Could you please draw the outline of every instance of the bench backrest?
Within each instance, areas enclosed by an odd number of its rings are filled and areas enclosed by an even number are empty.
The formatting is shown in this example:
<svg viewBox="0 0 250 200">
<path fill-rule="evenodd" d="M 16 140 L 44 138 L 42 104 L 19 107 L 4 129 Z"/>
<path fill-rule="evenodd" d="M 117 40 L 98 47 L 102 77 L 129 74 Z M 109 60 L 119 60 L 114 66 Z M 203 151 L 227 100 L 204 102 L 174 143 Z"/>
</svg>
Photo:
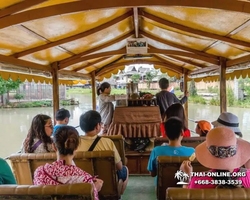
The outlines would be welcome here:
<svg viewBox="0 0 250 200">
<path fill-rule="evenodd" d="M 158 160 L 157 174 L 158 178 L 157 183 L 157 195 L 158 199 L 165 199 L 166 189 L 169 187 L 178 187 L 177 183 L 178 179 L 175 178 L 175 174 L 179 169 L 183 161 L 189 159 L 189 157 L 169 156 L 158 156 L 157 160 Z M 192 163 L 193 169 L 194 172 L 207 171 L 209 170 L 203 166 L 195 159 Z M 181 184 L 180 187 L 182 186 Z"/>
<path fill-rule="evenodd" d="M 47 200 L 55 199 L 59 200 L 60 199 L 75 199 L 94 200 L 94 194 L 93 185 L 89 183 L 78 183 L 80 184 L 62 185 L 46 185 L 42 186 L 28 185 L 0 185 L 0 199 L 10 199 L 14 200 L 25 199 L 25 200 L 30 199 L 49 199 Z"/>
<path fill-rule="evenodd" d="M 250 198 L 250 188 L 246 188 L 228 189 L 194 189 L 174 188 L 168 188 L 166 191 L 166 200 L 216 200 L 246 200 Z"/>
<path fill-rule="evenodd" d="M 181 142 L 181 143 L 183 146 L 192 147 L 194 148 L 201 143 L 205 141 L 206 137 L 184 137 Z M 169 142 L 168 138 L 165 138 L 161 137 L 159 138 L 155 138 L 154 143 L 155 148 L 156 146 L 160 146 L 164 143 L 169 143 Z"/>
<path fill-rule="evenodd" d="M 91 152 L 76 152 L 74 159 L 75 164 L 80 168 L 85 171 L 92 175 L 98 175 L 98 177 L 104 181 L 102 189 L 99 193 L 99 195 L 104 197 L 108 199 L 110 197 L 118 195 L 118 187 L 117 183 L 118 181 L 116 175 L 116 170 L 114 158 L 114 151 L 93 151 Z M 33 185 L 33 176 L 34 172 L 39 166 L 54 162 L 56 159 L 56 153 L 45 153 L 43 154 L 15 154 L 10 156 L 9 158 L 11 162 L 14 173 L 18 184 L 23 185 Z"/>
<path fill-rule="evenodd" d="M 121 160 L 124 166 L 125 164 L 125 150 L 124 139 L 122 135 L 114 135 L 110 136 L 102 136 L 102 137 L 111 139 L 114 143 L 116 147 L 116 148 L 118 151 L 121 158 Z"/>
</svg>

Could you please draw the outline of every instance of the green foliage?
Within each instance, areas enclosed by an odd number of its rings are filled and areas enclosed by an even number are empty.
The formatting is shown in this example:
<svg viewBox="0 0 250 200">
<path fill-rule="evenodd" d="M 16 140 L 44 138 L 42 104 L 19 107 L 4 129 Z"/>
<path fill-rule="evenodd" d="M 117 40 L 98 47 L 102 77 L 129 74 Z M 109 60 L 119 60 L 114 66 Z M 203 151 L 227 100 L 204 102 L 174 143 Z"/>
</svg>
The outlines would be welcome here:
<svg viewBox="0 0 250 200">
<path fill-rule="evenodd" d="M 71 105 L 71 102 L 70 101 L 62 100 L 61 99 L 60 104 L 64 106 Z"/>
<path fill-rule="evenodd" d="M 147 82 L 147 84 L 148 90 L 150 88 L 150 84 L 155 77 L 157 76 L 157 72 L 146 72 L 145 78 Z"/>
<path fill-rule="evenodd" d="M 235 100 L 234 93 L 231 87 L 228 87 L 227 90 L 227 106 L 231 107 L 232 106 L 234 105 Z"/>
<path fill-rule="evenodd" d="M 197 96 L 197 89 L 196 89 L 194 80 L 193 79 L 190 83 L 189 89 L 190 87 L 189 91 L 190 89 L 189 93 L 190 91 L 190 96 Z"/>
<path fill-rule="evenodd" d="M 208 92 L 211 93 L 215 93 L 219 94 L 219 90 L 218 86 L 212 87 L 214 86 L 208 86 Z"/>
<path fill-rule="evenodd" d="M 15 99 L 20 101 L 20 100 L 24 98 L 24 94 L 18 94 L 18 93 L 14 95 L 14 97 Z"/>
<path fill-rule="evenodd" d="M 244 79 L 240 78 L 239 81 L 239 88 L 243 90 L 244 90 L 244 92 L 248 95 L 250 95 L 250 78 L 246 78 Z"/>
<path fill-rule="evenodd" d="M 0 95 L 2 95 L 12 90 L 14 90 L 18 89 L 20 84 L 22 83 L 19 79 L 16 81 L 12 81 L 11 79 L 7 80 L 5 80 L 0 77 Z"/>
<path fill-rule="evenodd" d="M 139 81 L 141 76 L 139 75 L 141 74 L 133 74 L 131 77 L 131 78 L 134 83 L 138 83 Z"/>
<path fill-rule="evenodd" d="M 190 96 L 188 99 L 188 101 L 196 104 L 206 104 L 207 103 L 206 100 L 201 96 L 197 95 L 195 96 Z"/>
<path fill-rule="evenodd" d="M 214 98 L 212 98 L 209 103 L 211 105 L 219 106 L 220 105 L 220 101 L 218 97 Z"/>
</svg>

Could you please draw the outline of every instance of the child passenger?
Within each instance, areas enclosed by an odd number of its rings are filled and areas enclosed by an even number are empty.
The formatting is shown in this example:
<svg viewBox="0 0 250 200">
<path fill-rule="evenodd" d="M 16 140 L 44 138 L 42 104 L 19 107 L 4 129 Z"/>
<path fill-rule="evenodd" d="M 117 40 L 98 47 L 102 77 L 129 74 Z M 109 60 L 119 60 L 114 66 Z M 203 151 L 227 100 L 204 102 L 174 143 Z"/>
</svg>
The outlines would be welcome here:
<svg viewBox="0 0 250 200">
<path fill-rule="evenodd" d="M 54 127 L 52 136 L 54 136 L 55 132 L 57 129 L 58 128 L 62 126 L 66 126 L 69 123 L 70 113 L 67 109 L 62 108 L 60 109 L 56 112 L 56 117 L 55 115 L 56 121 L 56 125 Z"/>
<path fill-rule="evenodd" d="M 122 195 L 127 186 L 129 173 L 127 167 L 122 164 L 121 158 L 112 140 L 108 138 L 100 137 L 99 138 L 98 134 L 101 130 L 102 123 L 100 114 L 95 111 L 91 110 L 80 116 L 80 127 L 86 134 L 85 136 L 81 136 L 81 143 L 78 149 L 78 151 L 103 151 L 107 150 L 110 151 L 114 151 L 115 159 L 116 166 L 117 170 L 118 179 L 120 183 L 121 187 L 121 191 L 117 191 Z M 95 146 L 93 148 L 92 144 L 96 141 L 97 142 Z"/>
<path fill-rule="evenodd" d="M 46 115 L 40 114 L 38 115 L 37 115 L 33 118 L 32 123 L 26 138 L 23 144 L 21 151 L 23 153 L 41 153 L 54 152 L 54 150 L 52 146 L 52 141 L 51 136 L 53 132 L 53 127 L 51 117 Z"/>
<path fill-rule="evenodd" d="M 207 134 L 211 129 L 211 125 L 208 121 L 202 120 L 196 122 L 197 124 L 196 128 L 195 130 L 197 134 L 201 137 L 203 137 L 207 135 Z"/>
<path fill-rule="evenodd" d="M 54 140 L 53 147 L 55 148 L 57 155 L 57 160 L 51 164 L 46 164 L 37 168 L 34 174 L 34 185 L 58 185 L 62 184 L 85 183 L 90 183 L 94 185 L 95 200 L 98 200 L 98 191 L 100 191 L 104 182 L 100 179 L 94 178 L 86 172 L 75 166 L 73 162 L 74 154 L 79 145 L 80 140 L 79 134 L 75 128 L 68 126 L 64 126 L 58 128 L 53 139 Z"/>
<path fill-rule="evenodd" d="M 194 148 L 190 147 L 186 147 L 181 145 L 181 141 L 183 137 L 184 130 L 184 126 L 182 120 L 181 120 L 177 117 L 170 117 L 165 123 L 165 128 L 166 134 L 169 140 L 169 145 L 162 146 L 158 146 L 153 149 L 150 156 L 147 168 L 153 178 L 157 175 L 157 157 L 160 156 L 190 156 L 195 152 Z M 155 184 L 157 184 L 157 179 L 155 179 Z"/>
<path fill-rule="evenodd" d="M 97 94 L 99 97 L 99 111 L 101 116 L 102 122 L 104 126 L 103 134 L 106 134 L 108 131 L 109 125 L 111 124 L 114 110 L 114 106 L 112 102 L 113 101 L 115 101 L 115 97 L 114 95 L 110 95 L 111 91 L 111 85 L 107 82 L 103 82 L 97 90 Z"/>
</svg>

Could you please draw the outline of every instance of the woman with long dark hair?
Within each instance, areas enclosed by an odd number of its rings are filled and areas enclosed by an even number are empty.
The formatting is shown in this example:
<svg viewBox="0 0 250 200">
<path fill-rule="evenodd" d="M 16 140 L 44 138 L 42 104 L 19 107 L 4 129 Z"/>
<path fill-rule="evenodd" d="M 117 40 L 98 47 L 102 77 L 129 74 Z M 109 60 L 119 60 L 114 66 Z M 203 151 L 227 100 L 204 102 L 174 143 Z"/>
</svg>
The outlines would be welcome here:
<svg viewBox="0 0 250 200">
<path fill-rule="evenodd" d="M 80 143 L 80 139 L 79 134 L 75 128 L 70 126 L 62 126 L 57 129 L 53 138 L 54 141 L 53 146 L 57 153 L 57 160 L 51 164 L 48 163 L 43 166 L 37 168 L 34 174 L 34 185 L 58 185 L 63 184 L 86 183 L 90 183 L 94 185 L 95 200 L 98 200 L 98 192 L 102 189 L 103 181 L 92 176 L 86 172 L 76 166 L 73 161 L 74 156 L 75 152 L 78 147 Z"/>
<path fill-rule="evenodd" d="M 27 136 L 23 144 L 23 146 L 21 152 L 24 153 L 41 153 L 54 152 L 54 150 L 52 146 L 52 141 L 51 136 L 53 132 L 53 127 L 51 117 L 46 115 L 40 114 L 38 114 L 33 118 L 32 123 Z"/>
<path fill-rule="evenodd" d="M 115 95 L 110 95 L 111 89 L 111 85 L 107 82 L 103 82 L 99 87 L 97 90 L 97 94 L 99 97 L 99 110 L 102 120 L 104 127 L 103 133 L 107 133 L 110 123 L 111 125 L 114 110 L 114 106 L 112 102 L 113 101 L 115 101 Z"/>
<path fill-rule="evenodd" d="M 190 131 L 187 127 L 187 122 L 183 106 L 179 103 L 174 103 L 176 104 L 173 104 L 169 107 L 168 108 L 164 114 L 165 115 L 164 119 L 165 117 L 164 121 L 167 121 L 165 120 L 171 117 L 177 117 L 181 119 L 184 125 L 184 132 L 183 137 L 190 137 Z M 165 128 L 163 132 L 162 131 L 163 137 L 166 137 L 165 130 Z"/>
</svg>

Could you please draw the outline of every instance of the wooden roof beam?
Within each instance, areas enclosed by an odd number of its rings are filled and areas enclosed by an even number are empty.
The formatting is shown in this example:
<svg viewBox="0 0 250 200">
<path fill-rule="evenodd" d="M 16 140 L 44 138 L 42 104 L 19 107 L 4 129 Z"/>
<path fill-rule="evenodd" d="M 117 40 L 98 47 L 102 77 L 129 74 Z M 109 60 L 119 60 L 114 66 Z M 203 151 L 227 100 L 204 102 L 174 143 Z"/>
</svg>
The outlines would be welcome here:
<svg viewBox="0 0 250 200">
<path fill-rule="evenodd" d="M 172 22 L 161 18 L 153 15 L 146 12 L 141 12 L 140 14 L 144 17 L 162 24 L 179 30 L 194 34 L 201 36 L 206 37 L 213 39 L 218 40 L 229 43 L 246 47 L 250 47 L 250 43 L 234 39 L 227 37 L 222 36 L 215 34 L 203 31 L 194 29 L 189 27 L 178 24 Z"/>
<path fill-rule="evenodd" d="M 36 5 L 40 4 L 46 1 L 49 1 L 47 0 L 25 0 L 5 8 L 1 9 L 0 12 L 0 18 L 16 13 L 29 8 Z"/>
<path fill-rule="evenodd" d="M 102 68 L 99 72 L 98 71 L 96 75 L 99 76 L 103 75 L 103 74 L 107 73 L 112 70 L 121 66 L 135 64 L 149 64 L 163 66 L 165 68 L 175 72 L 181 74 L 183 73 L 183 69 L 178 67 L 178 68 L 173 67 L 175 66 L 171 66 L 166 63 L 165 63 L 158 61 L 149 61 L 137 60 L 133 60 L 135 61 L 131 61 L 116 63 L 111 65 L 105 68 Z"/>
<path fill-rule="evenodd" d="M 166 55 L 169 57 L 182 62 L 193 65 L 200 68 L 205 68 L 208 66 L 198 63 L 194 62 L 194 61 L 182 58 L 177 56 L 171 55 Z"/>
<path fill-rule="evenodd" d="M 47 71 L 51 72 L 51 67 L 47 65 L 43 65 L 27 61 L 11 57 L 12 56 L 8 56 L 0 55 L 0 62 L 1 62 L 14 65 L 16 66 L 20 66 L 26 68 L 36 69 L 40 70 Z"/>
<path fill-rule="evenodd" d="M 60 74 L 65 75 L 69 75 L 83 78 L 89 80 L 91 79 L 89 78 L 91 78 L 89 74 L 85 74 L 77 72 L 65 70 L 61 70 L 57 72 Z"/>
<path fill-rule="evenodd" d="M 5 17 L 0 20 L 0 29 L 10 26 L 34 20 L 48 17 L 61 15 L 98 9 L 118 8 L 125 7 L 138 7 L 161 6 L 177 6 L 190 7 L 205 8 L 218 9 L 239 12 L 246 13 L 250 14 L 250 2 L 246 1 L 226 0 L 202 0 L 204 1 L 190 0 L 156 0 L 152 1 L 148 0 L 115 0 L 117 1 L 109 0 L 104 1 L 102 0 L 97 0 L 93 1 L 88 1 L 86 4 L 86 1 L 75 1 L 66 3 L 58 4 L 40 8 L 30 10 Z"/>
<path fill-rule="evenodd" d="M 53 47 L 70 42 L 81 38 L 86 37 L 93 34 L 98 32 L 124 20 L 125 19 L 132 16 L 132 11 L 130 11 L 110 21 L 99 26 L 84 32 L 68 37 L 54 42 L 51 42 L 47 43 L 47 44 L 36 47 L 14 54 L 13 56 L 19 58 L 17 57 L 21 57 L 30 54 L 43 50 Z M 48 40 L 46 41 L 48 42 Z"/>
<path fill-rule="evenodd" d="M 133 15 L 134 23 L 135 33 L 135 37 L 138 38 L 139 36 L 139 20 L 138 13 L 138 9 L 139 8 L 135 7 L 133 9 Z"/>
<path fill-rule="evenodd" d="M 219 66 L 213 65 L 214 66 L 210 66 L 199 70 L 191 71 L 188 72 L 189 75 L 195 75 L 209 72 L 215 70 L 219 70 Z"/>
<path fill-rule="evenodd" d="M 148 53 L 157 54 L 174 55 L 182 56 L 190 58 L 192 58 L 204 61 L 215 65 L 219 65 L 219 61 L 203 56 L 187 52 L 182 51 L 172 50 L 158 49 L 151 46 L 148 47 L 150 47 L 148 51 Z"/>
<path fill-rule="evenodd" d="M 87 64 L 87 65 L 79 67 L 73 70 L 73 71 L 77 72 L 81 70 L 96 64 L 105 60 L 109 59 L 110 57 L 111 56 L 107 57 L 104 57 L 96 60 L 92 62 Z"/>
<path fill-rule="evenodd" d="M 177 48 L 181 50 L 187 51 L 193 53 L 203 56 L 204 56 L 215 59 L 215 60 L 219 60 L 219 57 L 218 57 L 214 55 L 203 52 L 187 47 L 171 42 L 161 38 L 155 36 L 151 34 L 145 32 L 141 30 L 140 29 L 140 34 L 144 35 L 146 37 L 156 41 L 167 45 L 172 47 Z"/>
<path fill-rule="evenodd" d="M 126 54 L 126 48 L 121 48 L 123 49 L 112 51 L 104 52 L 88 55 L 75 60 L 70 61 L 66 63 L 60 63 L 60 65 L 59 69 L 62 69 L 74 64 L 85 61 L 95 59 L 95 58 L 106 57 L 115 55 Z"/>
<path fill-rule="evenodd" d="M 86 55 L 93 53 L 102 49 L 110 46 L 119 42 L 124 41 L 122 40 L 126 39 L 134 34 L 134 30 L 133 30 L 128 33 L 116 39 L 110 41 L 106 43 L 104 43 L 104 44 L 91 49 L 80 53 L 76 55 L 69 58 L 67 58 L 63 60 L 60 61 L 61 64 L 65 64 L 74 60 L 76 60 Z"/>
<path fill-rule="evenodd" d="M 242 64 L 250 61 L 250 55 L 248 55 L 235 59 L 227 61 L 227 67 L 230 67 L 236 65 Z"/>
</svg>

